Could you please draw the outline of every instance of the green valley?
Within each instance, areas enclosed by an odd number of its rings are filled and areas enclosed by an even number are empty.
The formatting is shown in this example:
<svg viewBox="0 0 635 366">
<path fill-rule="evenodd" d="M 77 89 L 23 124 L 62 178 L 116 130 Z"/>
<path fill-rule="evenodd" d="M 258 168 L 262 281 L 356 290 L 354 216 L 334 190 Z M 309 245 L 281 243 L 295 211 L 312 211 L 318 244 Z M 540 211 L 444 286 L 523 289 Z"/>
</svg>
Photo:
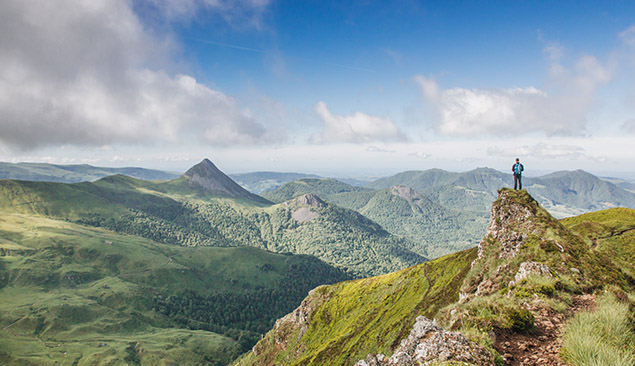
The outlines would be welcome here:
<svg viewBox="0 0 635 366">
<path fill-rule="evenodd" d="M 226 364 L 239 354 L 250 348 L 276 319 L 296 306 L 309 290 L 320 284 L 338 282 L 348 278 L 346 274 L 312 257 L 274 254 L 254 248 L 183 247 L 159 243 L 136 236 L 119 234 L 35 215 L 3 214 L 0 219 L 0 359 L 5 364 L 109 364 L 113 362 L 156 364 L 163 362 L 186 365 Z"/>
</svg>

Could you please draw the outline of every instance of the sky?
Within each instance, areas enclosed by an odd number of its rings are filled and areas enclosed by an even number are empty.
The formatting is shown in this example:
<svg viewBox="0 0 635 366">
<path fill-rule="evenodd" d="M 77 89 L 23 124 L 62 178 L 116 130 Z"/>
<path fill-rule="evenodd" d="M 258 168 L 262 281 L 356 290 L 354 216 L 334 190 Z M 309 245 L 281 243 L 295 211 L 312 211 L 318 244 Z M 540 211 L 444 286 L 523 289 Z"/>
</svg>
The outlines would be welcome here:
<svg viewBox="0 0 635 366">
<path fill-rule="evenodd" d="M 596 174 L 635 179 L 635 1 L 432 1 L 122 0 L 5 0 L 0 3 L 0 161 L 111 166 L 136 166 L 180 172 L 208 157 L 225 173 L 260 171 L 300 172 L 343 177 L 380 177 L 408 170 L 442 169 L 465 172 L 482 166 L 509 172 L 514 159 L 519 156 L 529 176 L 553 171 L 583 169 Z"/>
</svg>

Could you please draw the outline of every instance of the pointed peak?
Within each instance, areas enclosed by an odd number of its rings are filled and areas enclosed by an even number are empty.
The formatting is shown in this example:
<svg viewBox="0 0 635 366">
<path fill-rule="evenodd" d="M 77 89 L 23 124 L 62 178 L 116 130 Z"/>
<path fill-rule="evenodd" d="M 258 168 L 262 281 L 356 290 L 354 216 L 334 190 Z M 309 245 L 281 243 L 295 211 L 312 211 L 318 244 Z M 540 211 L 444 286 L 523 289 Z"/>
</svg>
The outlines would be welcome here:
<svg viewBox="0 0 635 366">
<path fill-rule="evenodd" d="M 181 176 L 189 182 L 190 186 L 198 186 L 209 192 L 216 192 L 233 197 L 239 197 L 252 198 L 251 194 L 218 169 L 209 159 L 205 158 L 199 163 L 192 167 Z"/>
<path fill-rule="evenodd" d="M 199 163 L 193 166 L 187 171 L 183 175 L 187 177 L 191 177 L 196 174 L 200 175 L 217 174 L 221 172 L 209 159 L 205 158 Z"/>
</svg>

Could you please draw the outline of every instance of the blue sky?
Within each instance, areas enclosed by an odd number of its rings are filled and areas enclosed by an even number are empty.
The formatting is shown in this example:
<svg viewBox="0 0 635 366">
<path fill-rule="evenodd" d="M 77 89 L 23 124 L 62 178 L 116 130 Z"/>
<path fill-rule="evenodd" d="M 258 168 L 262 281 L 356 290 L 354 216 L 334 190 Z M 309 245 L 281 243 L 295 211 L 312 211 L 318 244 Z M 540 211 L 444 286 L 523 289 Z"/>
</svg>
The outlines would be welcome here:
<svg viewBox="0 0 635 366">
<path fill-rule="evenodd" d="M 144 167 L 182 171 L 207 156 L 226 172 L 269 171 L 294 171 L 341 176 L 383 176 L 401 171 L 435 168 L 463 171 L 485 166 L 507 171 L 516 155 L 526 163 L 528 174 L 574 169 L 635 178 L 635 99 L 635 3 L 627 1 L 511 1 L 461 2 L 387 1 L 160 0 L 32 1 L 9 0 L 0 4 L 0 160 Z"/>
</svg>

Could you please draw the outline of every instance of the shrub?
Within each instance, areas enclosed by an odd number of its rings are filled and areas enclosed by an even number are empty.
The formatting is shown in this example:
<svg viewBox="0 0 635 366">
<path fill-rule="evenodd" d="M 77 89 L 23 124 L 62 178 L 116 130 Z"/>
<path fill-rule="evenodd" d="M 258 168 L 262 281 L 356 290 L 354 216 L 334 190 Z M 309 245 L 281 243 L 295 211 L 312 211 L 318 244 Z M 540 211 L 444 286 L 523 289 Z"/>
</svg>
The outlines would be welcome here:
<svg viewBox="0 0 635 366">
<path fill-rule="evenodd" d="M 506 325 L 510 328 L 518 332 L 526 332 L 534 328 L 534 317 L 530 310 L 525 309 L 521 309 L 516 307 L 509 307 L 505 309 Z"/>
</svg>

